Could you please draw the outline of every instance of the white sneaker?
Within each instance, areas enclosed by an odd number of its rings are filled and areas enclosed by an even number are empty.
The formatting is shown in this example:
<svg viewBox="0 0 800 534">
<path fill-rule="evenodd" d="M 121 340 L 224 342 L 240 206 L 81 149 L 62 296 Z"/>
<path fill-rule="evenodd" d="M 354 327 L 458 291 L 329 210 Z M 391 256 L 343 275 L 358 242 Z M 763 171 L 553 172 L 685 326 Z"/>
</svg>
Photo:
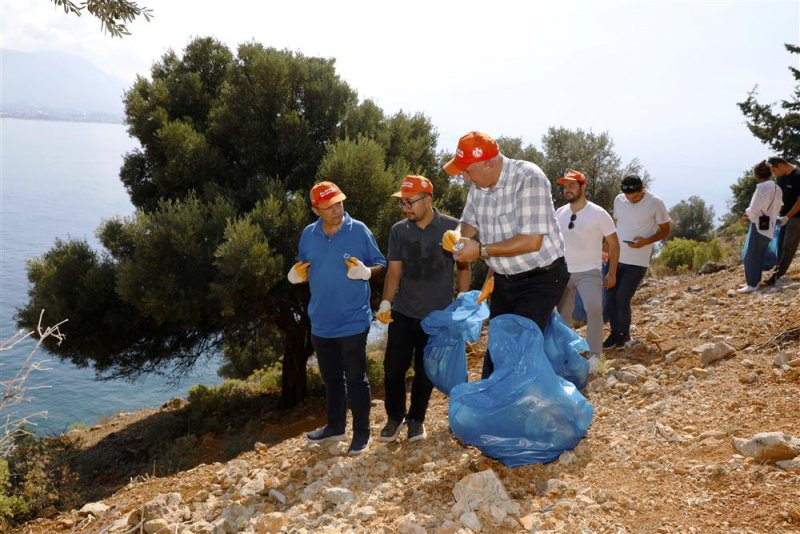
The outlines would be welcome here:
<svg viewBox="0 0 800 534">
<path fill-rule="evenodd" d="M 757 291 L 758 291 L 758 287 L 751 286 L 747 285 L 745 285 L 745 286 L 737 290 L 738 292 L 743 294 L 750 293 Z"/>
</svg>

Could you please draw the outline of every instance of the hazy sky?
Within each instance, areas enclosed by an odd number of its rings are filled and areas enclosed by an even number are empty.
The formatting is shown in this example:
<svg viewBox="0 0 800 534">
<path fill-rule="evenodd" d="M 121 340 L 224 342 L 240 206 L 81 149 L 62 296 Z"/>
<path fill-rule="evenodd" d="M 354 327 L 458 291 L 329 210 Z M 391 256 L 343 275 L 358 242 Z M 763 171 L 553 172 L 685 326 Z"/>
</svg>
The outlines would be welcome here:
<svg viewBox="0 0 800 534">
<path fill-rule="evenodd" d="M 96 18 L 66 15 L 49 0 L 1 0 L 0 46 L 17 50 L 71 52 L 130 82 L 137 74 L 148 75 L 151 64 L 170 48 L 180 51 L 193 36 L 212 35 L 232 47 L 249 40 L 313 55 L 336 58 L 337 73 L 365 98 L 372 98 L 386 111 L 421 112 L 429 116 L 439 132 L 439 147 L 453 150 L 460 135 L 475 128 L 496 135 L 517 136 L 538 146 L 548 126 L 561 126 L 610 133 L 624 162 L 637 157 L 654 178 L 653 191 L 671 205 L 694 194 L 702 197 L 723 215 L 732 184 L 745 169 L 769 155 L 769 150 L 750 135 L 737 105 L 757 83 L 761 101 L 773 102 L 790 96 L 794 83 L 787 67 L 799 58 L 785 51 L 783 43 L 800 43 L 800 1 L 624 0 L 534 0 L 511 2 L 412 0 L 400 3 L 352 1 L 138 0 L 139 4 L 152 8 L 156 17 L 150 22 L 138 21 L 131 26 L 132 35 L 121 40 L 102 35 Z"/>
</svg>

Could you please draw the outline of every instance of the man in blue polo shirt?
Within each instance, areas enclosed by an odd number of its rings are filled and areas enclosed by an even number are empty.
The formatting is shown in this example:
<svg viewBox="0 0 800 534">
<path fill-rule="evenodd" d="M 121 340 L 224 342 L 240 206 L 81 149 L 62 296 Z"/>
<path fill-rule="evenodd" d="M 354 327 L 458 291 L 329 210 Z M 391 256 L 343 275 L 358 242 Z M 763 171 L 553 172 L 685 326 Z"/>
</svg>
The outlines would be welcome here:
<svg viewBox="0 0 800 534">
<path fill-rule="evenodd" d="M 333 182 L 321 182 L 313 186 L 311 193 L 312 212 L 320 218 L 304 229 L 299 242 L 298 260 L 288 274 L 289 281 L 294 284 L 309 282 L 311 295 L 308 310 L 311 325 L 312 340 L 326 392 L 327 424 L 307 434 L 307 440 L 314 442 L 345 440 L 347 402 L 349 396 L 353 420 L 353 435 L 348 454 L 361 454 L 370 444 L 370 387 L 366 372 L 366 342 L 371 320 L 369 279 L 373 276 L 381 274 L 386 267 L 386 260 L 379 250 L 373 235 L 363 223 L 350 217 L 343 207 L 344 194 Z"/>
</svg>

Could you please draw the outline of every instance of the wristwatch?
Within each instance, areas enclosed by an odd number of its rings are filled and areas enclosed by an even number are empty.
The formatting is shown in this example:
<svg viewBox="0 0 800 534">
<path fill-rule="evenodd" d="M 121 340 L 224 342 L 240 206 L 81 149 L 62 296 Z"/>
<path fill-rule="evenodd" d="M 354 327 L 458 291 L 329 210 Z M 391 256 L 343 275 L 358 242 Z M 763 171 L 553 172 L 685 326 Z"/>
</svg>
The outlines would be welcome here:
<svg viewBox="0 0 800 534">
<path fill-rule="evenodd" d="M 488 252 L 487 245 L 482 243 L 480 245 L 480 258 L 485 260 L 489 258 L 489 254 Z"/>
</svg>

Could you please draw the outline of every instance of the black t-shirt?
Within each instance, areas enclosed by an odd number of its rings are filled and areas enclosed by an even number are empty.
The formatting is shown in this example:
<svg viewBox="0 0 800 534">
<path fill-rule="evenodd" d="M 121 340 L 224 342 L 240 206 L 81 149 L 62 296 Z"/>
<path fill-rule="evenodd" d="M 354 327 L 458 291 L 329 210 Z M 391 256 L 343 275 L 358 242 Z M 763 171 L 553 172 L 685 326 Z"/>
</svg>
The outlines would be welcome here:
<svg viewBox="0 0 800 534">
<path fill-rule="evenodd" d="M 780 186 L 782 191 L 783 205 L 780 212 L 780 216 L 785 216 L 794 205 L 800 195 L 800 168 L 796 167 L 789 174 L 777 178 L 776 183 Z M 793 215 L 793 218 L 800 218 L 800 211 Z"/>
<path fill-rule="evenodd" d="M 415 319 L 424 319 L 431 311 L 443 309 L 452 302 L 454 295 L 454 261 L 452 255 L 443 249 L 441 245 L 443 234 L 448 230 L 454 230 L 458 224 L 458 220 L 434 210 L 434 218 L 425 229 L 420 229 L 415 223 L 405 219 L 393 225 L 389 237 L 387 261 L 402 261 L 402 275 L 398 292 L 394 299 L 392 308 L 402 314 Z"/>
</svg>

